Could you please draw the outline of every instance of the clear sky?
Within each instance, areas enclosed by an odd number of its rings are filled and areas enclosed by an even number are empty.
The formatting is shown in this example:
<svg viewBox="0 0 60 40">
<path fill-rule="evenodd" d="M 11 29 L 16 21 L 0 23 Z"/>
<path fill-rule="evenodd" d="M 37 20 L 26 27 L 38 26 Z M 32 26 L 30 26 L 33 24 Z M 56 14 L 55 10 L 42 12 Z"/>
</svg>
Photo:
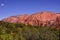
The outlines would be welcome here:
<svg viewBox="0 0 60 40">
<path fill-rule="evenodd" d="M 56 12 L 60 12 L 60 0 L 0 0 L 0 19 L 2 19 L 6 17 L 8 17 L 14 15 L 27 14 L 31 14 L 36 12 L 47 11 Z"/>
</svg>

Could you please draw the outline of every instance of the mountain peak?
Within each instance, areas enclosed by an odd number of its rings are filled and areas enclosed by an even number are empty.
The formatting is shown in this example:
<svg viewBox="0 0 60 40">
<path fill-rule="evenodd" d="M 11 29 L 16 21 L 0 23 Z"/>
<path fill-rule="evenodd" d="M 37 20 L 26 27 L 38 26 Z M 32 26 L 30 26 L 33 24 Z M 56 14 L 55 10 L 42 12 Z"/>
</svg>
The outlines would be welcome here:
<svg viewBox="0 0 60 40">
<path fill-rule="evenodd" d="M 47 14 L 52 14 L 56 12 L 51 12 L 43 11 L 40 13 Z"/>
<path fill-rule="evenodd" d="M 16 23 L 21 23 L 33 25 L 37 25 L 42 26 L 40 25 L 44 26 L 55 25 L 56 28 L 58 24 L 59 26 L 60 24 L 59 25 L 60 21 L 60 14 L 59 14 L 52 12 L 37 12 L 39 13 L 35 13 L 31 15 L 23 14 L 25 15 L 13 16 L 9 17 L 3 20 L 3 21 L 7 22 Z M 57 20 L 58 17 L 59 23 Z"/>
</svg>

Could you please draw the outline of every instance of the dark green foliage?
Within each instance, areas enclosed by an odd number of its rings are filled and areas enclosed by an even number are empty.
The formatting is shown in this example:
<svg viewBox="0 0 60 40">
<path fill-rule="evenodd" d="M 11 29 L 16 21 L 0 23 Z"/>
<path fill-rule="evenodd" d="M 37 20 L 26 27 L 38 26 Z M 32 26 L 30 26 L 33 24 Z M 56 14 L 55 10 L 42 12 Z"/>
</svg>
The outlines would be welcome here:
<svg viewBox="0 0 60 40">
<path fill-rule="evenodd" d="M 0 40 L 59 40 L 59 38 L 60 32 L 59 34 L 60 30 L 58 30 L 54 28 L 54 29 L 48 27 L 44 27 L 40 26 L 42 27 L 38 26 L 27 25 L 20 23 L 15 24 L 6 22 L 0 21 Z"/>
</svg>

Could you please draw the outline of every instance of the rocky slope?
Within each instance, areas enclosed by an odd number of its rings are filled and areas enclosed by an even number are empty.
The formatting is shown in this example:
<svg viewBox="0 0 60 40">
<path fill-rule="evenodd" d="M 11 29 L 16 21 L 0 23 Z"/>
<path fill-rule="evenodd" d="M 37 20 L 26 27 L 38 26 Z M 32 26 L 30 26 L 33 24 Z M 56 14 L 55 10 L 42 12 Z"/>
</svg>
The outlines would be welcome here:
<svg viewBox="0 0 60 40">
<path fill-rule="evenodd" d="M 21 23 L 34 25 L 44 26 L 42 27 L 46 26 L 54 28 L 58 28 L 59 30 L 60 26 L 60 14 L 59 13 L 49 12 L 38 12 L 40 13 L 35 13 L 31 15 L 26 15 L 14 16 L 9 17 L 2 20 L 2 21 L 14 23 Z"/>
</svg>

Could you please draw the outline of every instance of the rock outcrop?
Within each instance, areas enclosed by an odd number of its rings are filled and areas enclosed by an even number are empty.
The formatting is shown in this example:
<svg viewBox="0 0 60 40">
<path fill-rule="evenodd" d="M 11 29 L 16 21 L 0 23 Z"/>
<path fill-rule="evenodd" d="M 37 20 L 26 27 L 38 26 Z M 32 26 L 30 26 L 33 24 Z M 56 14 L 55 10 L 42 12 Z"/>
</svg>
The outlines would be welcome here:
<svg viewBox="0 0 60 40">
<path fill-rule="evenodd" d="M 2 21 L 14 23 L 21 23 L 33 25 L 46 26 L 54 28 L 58 28 L 59 30 L 60 26 L 60 14 L 59 13 L 49 12 L 38 12 L 40 13 L 36 13 L 31 15 L 26 15 L 14 16 L 9 17 L 2 20 Z"/>
</svg>

